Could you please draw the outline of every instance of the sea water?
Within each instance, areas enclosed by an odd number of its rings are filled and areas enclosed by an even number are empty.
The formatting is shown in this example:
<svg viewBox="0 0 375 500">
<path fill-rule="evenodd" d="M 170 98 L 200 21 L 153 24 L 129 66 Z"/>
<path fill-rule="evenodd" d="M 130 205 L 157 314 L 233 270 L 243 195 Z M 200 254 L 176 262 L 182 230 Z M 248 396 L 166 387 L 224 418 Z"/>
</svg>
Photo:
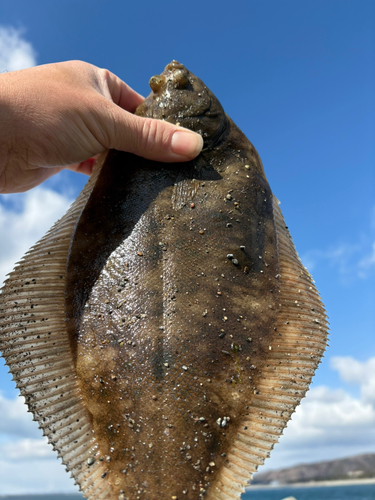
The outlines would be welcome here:
<svg viewBox="0 0 375 500">
<path fill-rule="evenodd" d="M 350 485 L 319 487 L 291 487 L 263 489 L 256 489 L 247 492 L 243 495 L 241 500 L 282 500 L 288 497 L 293 497 L 297 500 L 375 500 L 375 484 L 362 484 L 360 485 Z"/>
<path fill-rule="evenodd" d="M 331 486 L 329 487 L 314 487 L 296 488 L 292 487 L 284 488 L 256 489 L 247 492 L 243 495 L 241 500 L 282 500 L 288 497 L 293 497 L 297 500 L 375 500 L 375 484 L 365 484 L 363 485 Z M 0 500 L 84 500 L 80 494 L 74 495 L 53 494 L 47 495 L 22 495 L 4 496 L 0 494 Z"/>
<path fill-rule="evenodd" d="M 57 494 L 23 495 L 0 495 L 0 499 L 3 500 L 84 500 L 81 494 Z"/>
</svg>

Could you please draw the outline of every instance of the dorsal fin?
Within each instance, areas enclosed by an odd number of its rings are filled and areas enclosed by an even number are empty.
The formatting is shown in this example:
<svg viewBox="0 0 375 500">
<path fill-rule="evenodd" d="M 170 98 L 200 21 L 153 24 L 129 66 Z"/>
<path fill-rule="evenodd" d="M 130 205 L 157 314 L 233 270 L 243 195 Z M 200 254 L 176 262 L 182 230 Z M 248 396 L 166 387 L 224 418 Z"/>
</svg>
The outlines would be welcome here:
<svg viewBox="0 0 375 500">
<path fill-rule="evenodd" d="M 267 364 L 262 370 L 262 375 L 252 402 L 252 406 L 242 424 L 230 451 L 227 455 L 227 463 L 222 469 L 219 476 L 210 490 L 207 500 L 234 500 L 240 498 L 252 476 L 269 456 L 296 408 L 307 391 L 327 344 L 327 335 L 328 323 L 325 310 L 311 276 L 304 267 L 297 253 L 281 212 L 278 201 L 274 196 L 273 201 L 274 221 L 276 229 L 280 276 L 280 312 L 277 319 L 276 330 L 278 334 L 278 341 L 272 343 Z"/>
<path fill-rule="evenodd" d="M 79 215 L 89 197 L 106 156 L 105 153 L 98 162 L 94 173 L 82 192 L 63 217 L 55 223 L 45 236 L 30 249 L 17 265 L 6 281 L 1 293 L 0 310 L 0 349 L 11 371 L 17 387 L 25 398 L 29 410 L 69 471 L 82 490 L 89 493 L 88 498 L 104 500 L 110 498 L 109 486 L 101 478 L 103 466 L 97 464 L 94 474 L 90 465 L 95 455 L 97 446 L 93 436 L 91 422 L 83 405 L 76 379 L 71 352 L 66 330 L 65 315 L 65 289 L 66 265 L 73 232 Z"/>
</svg>

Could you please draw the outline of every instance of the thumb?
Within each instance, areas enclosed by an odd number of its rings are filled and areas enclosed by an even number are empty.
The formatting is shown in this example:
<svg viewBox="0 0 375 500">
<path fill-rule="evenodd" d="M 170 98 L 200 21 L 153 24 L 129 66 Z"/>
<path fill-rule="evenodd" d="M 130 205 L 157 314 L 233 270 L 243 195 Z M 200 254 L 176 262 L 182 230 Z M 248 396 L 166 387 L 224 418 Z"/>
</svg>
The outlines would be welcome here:
<svg viewBox="0 0 375 500">
<path fill-rule="evenodd" d="M 106 117 L 103 117 L 102 125 L 105 129 L 105 135 L 110 140 L 109 148 L 130 152 L 148 159 L 164 162 L 181 162 L 190 160 L 196 157 L 202 149 L 203 145 L 203 139 L 199 134 L 184 128 L 169 123 L 161 120 L 139 117 L 130 113 L 111 102 L 110 113 L 106 113 Z"/>
</svg>

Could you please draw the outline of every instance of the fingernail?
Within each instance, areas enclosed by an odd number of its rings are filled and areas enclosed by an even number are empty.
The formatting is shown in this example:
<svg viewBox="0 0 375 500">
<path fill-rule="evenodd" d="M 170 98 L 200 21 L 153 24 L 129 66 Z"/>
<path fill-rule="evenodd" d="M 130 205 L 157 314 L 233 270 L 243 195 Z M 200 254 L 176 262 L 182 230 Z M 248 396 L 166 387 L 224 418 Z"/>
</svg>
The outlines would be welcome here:
<svg viewBox="0 0 375 500">
<path fill-rule="evenodd" d="M 172 137 L 171 146 L 171 151 L 175 154 L 180 156 L 184 156 L 188 158 L 195 158 L 199 154 L 202 149 L 203 145 L 203 140 L 201 136 L 193 132 L 179 130 L 174 133 Z"/>
</svg>

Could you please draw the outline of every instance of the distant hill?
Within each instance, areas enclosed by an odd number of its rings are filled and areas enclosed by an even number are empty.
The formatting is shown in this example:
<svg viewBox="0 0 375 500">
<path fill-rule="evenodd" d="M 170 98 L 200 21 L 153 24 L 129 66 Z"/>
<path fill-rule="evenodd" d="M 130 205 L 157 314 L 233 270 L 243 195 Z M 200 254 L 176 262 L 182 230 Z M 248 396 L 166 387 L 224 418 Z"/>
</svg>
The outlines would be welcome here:
<svg viewBox="0 0 375 500">
<path fill-rule="evenodd" d="M 375 478 L 375 454 L 362 454 L 357 456 L 341 459 L 308 464 L 298 465 L 293 467 L 258 473 L 254 477 L 252 484 L 287 484 L 299 482 L 335 480 L 344 480 L 364 478 Z"/>
</svg>

